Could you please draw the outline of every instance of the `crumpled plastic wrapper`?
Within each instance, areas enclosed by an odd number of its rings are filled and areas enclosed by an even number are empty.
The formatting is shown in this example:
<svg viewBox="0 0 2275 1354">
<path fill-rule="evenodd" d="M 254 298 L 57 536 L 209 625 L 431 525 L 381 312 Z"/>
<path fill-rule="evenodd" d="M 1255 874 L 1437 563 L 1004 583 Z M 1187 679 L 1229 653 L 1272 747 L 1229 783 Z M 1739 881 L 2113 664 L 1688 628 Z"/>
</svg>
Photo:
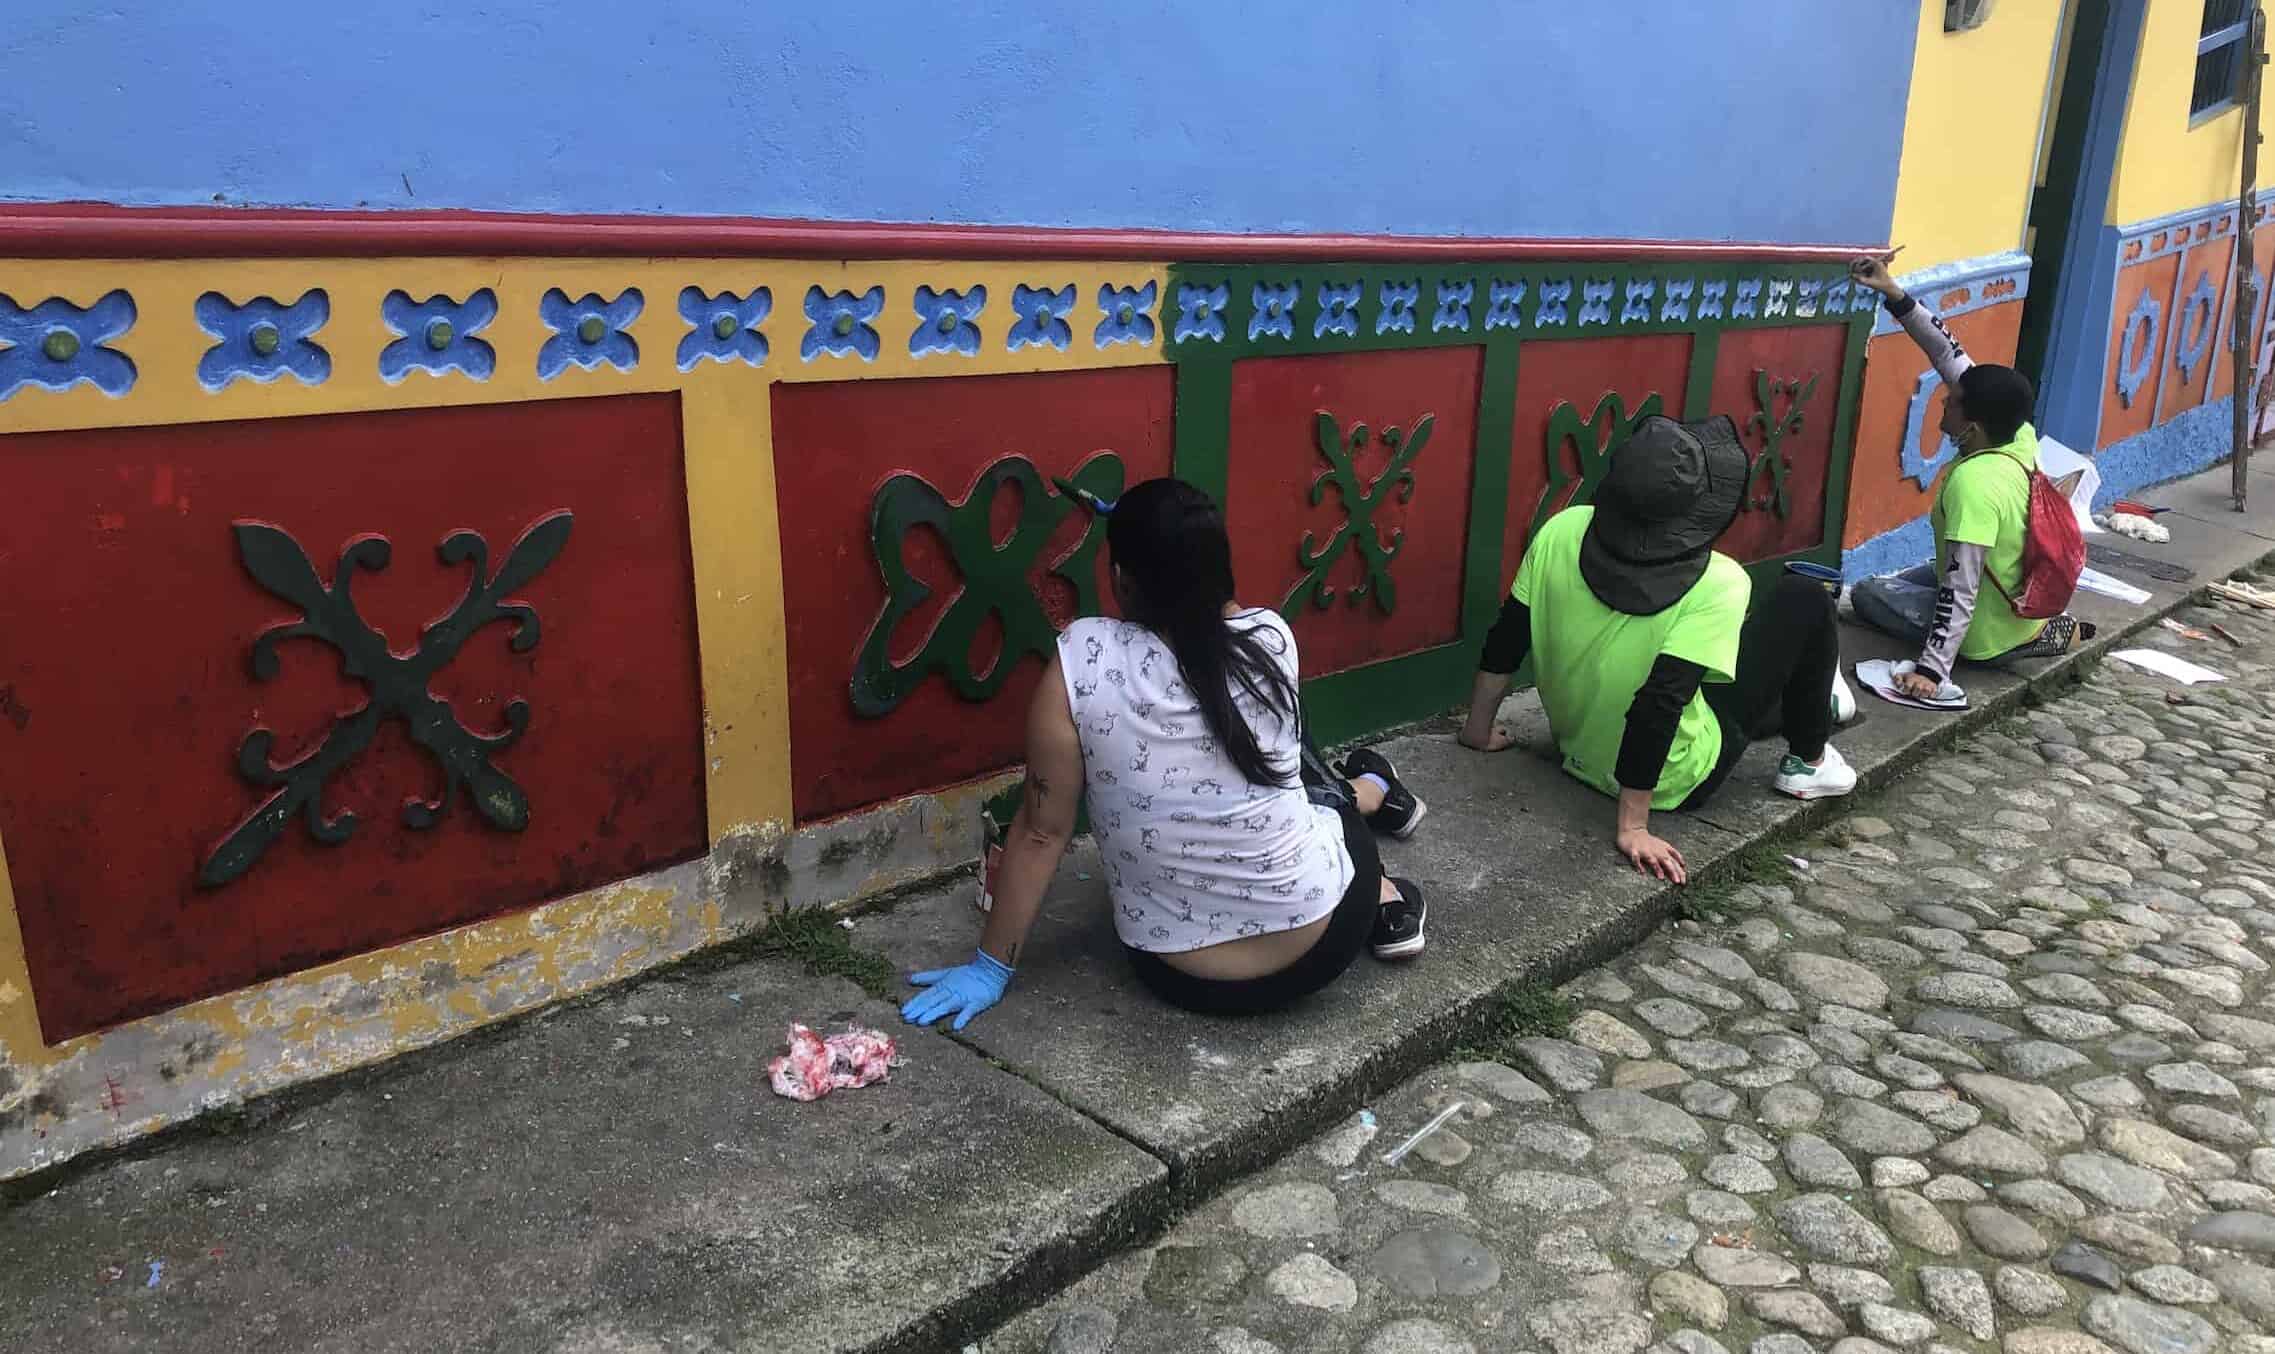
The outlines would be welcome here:
<svg viewBox="0 0 2275 1354">
<path fill-rule="evenodd" d="M 2129 513 L 2116 512 L 2108 515 L 2103 522 L 2109 531 L 2149 543 L 2168 543 L 2171 538 L 2170 530 L 2151 518 Z"/>
<path fill-rule="evenodd" d="M 899 1064 L 896 1041 L 880 1031 L 856 1028 L 823 1039 L 807 1026 L 793 1022 L 788 1031 L 788 1053 L 772 1060 L 768 1067 L 770 1083 L 776 1094 L 798 1101 L 816 1101 L 834 1090 L 856 1088 L 889 1078 L 889 1068 Z"/>
</svg>

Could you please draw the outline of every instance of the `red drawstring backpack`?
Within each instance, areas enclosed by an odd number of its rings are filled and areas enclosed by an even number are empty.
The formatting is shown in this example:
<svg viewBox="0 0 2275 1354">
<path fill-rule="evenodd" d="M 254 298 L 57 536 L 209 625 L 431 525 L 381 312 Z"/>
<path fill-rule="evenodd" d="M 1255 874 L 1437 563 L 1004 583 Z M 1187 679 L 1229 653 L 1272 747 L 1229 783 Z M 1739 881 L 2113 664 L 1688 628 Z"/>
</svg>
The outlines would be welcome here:
<svg viewBox="0 0 2275 1354">
<path fill-rule="evenodd" d="M 2066 477 L 2064 485 L 2056 483 L 2034 467 L 2024 467 L 2016 460 L 2017 469 L 2023 469 L 2029 480 L 2029 501 L 2020 564 L 2020 587 L 2011 593 L 1986 569 L 1986 574 L 2020 619 L 2048 619 L 2062 614 L 2074 595 L 2085 563 L 2086 549 L 2082 531 L 2064 486 L 2074 487 L 2076 476 Z"/>
</svg>

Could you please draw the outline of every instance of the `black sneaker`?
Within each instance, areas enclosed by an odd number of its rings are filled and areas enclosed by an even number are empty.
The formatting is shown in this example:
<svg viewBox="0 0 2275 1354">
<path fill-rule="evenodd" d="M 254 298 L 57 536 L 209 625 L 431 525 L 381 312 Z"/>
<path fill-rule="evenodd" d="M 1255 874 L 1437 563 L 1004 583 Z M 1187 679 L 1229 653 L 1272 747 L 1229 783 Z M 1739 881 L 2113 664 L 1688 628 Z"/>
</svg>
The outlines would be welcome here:
<svg viewBox="0 0 2275 1354">
<path fill-rule="evenodd" d="M 1392 762 L 1372 748 L 1362 748 L 1349 754 L 1336 769 L 1349 780 L 1370 774 L 1380 777 L 1389 787 L 1380 808 L 1366 820 L 1374 831 L 1404 840 L 1412 836 L 1427 812 L 1426 804 L 1399 782 Z"/>
<path fill-rule="evenodd" d="M 1401 896 L 1382 905 L 1370 936 L 1370 946 L 1375 958 L 1382 960 L 1406 959 L 1417 955 L 1424 949 L 1427 908 L 1420 888 L 1412 880 L 1393 878 L 1391 882 Z"/>
</svg>

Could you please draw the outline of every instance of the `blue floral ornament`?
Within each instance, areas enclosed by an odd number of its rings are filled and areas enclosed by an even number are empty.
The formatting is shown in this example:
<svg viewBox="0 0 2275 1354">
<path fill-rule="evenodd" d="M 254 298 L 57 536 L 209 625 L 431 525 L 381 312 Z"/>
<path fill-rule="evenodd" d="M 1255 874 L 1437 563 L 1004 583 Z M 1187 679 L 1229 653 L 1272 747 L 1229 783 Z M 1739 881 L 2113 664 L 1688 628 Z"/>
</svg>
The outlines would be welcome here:
<svg viewBox="0 0 2275 1354">
<path fill-rule="evenodd" d="M 1683 322 L 1688 320 L 1690 304 L 1696 289 L 1696 279 L 1667 279 L 1663 290 L 1659 317 L 1662 322 Z"/>
<path fill-rule="evenodd" d="M 1364 295 L 1364 282 L 1355 280 L 1348 283 L 1321 283 L 1319 289 L 1319 311 L 1314 324 L 1314 338 L 1322 338 L 1332 332 L 1355 338 L 1359 332 L 1358 308 Z"/>
<path fill-rule="evenodd" d="M 1527 281 L 1519 280 L 1491 280 L 1488 286 L 1488 304 L 1485 319 L 1485 329 L 1517 329 L 1522 325 L 1522 307 L 1528 288 Z"/>
<path fill-rule="evenodd" d="M 1471 328 L 1471 306 L 1474 298 L 1475 286 L 1473 281 L 1463 280 L 1456 282 L 1439 282 L 1436 287 L 1437 307 L 1431 322 L 1432 333 L 1454 330 L 1465 332 Z"/>
<path fill-rule="evenodd" d="M 1421 292 L 1420 281 L 1382 282 L 1379 291 L 1379 303 L 1375 330 L 1378 335 L 1393 332 L 1414 333 L 1416 325 L 1416 312 Z"/>
<path fill-rule="evenodd" d="M 1615 284 L 1609 279 L 1596 280 L 1582 279 L 1583 302 L 1577 322 L 1582 326 L 1608 324 L 1611 318 L 1610 309 Z"/>
<path fill-rule="evenodd" d="M 919 285 L 914 300 L 914 309 L 920 321 L 910 335 L 909 350 L 913 357 L 945 351 L 972 357 L 980 351 L 981 335 L 975 320 L 985 307 L 987 293 L 984 285 L 975 285 L 965 290 L 939 289 Z"/>
<path fill-rule="evenodd" d="M 1252 342 L 1267 333 L 1292 340 L 1294 332 L 1293 316 L 1301 294 L 1301 281 L 1292 281 L 1284 284 L 1256 283 L 1252 291 L 1252 312 L 1247 335 Z"/>
<path fill-rule="evenodd" d="M 540 317 L 556 333 L 544 342 L 536 359 L 539 377 L 550 380 L 572 364 L 588 371 L 606 362 L 625 372 L 638 365 L 638 344 L 626 330 L 643 310 L 644 299 L 638 288 L 628 288 L 612 301 L 605 301 L 595 292 L 572 300 L 562 289 L 549 289 L 540 301 Z"/>
<path fill-rule="evenodd" d="M 239 306 L 217 291 L 205 293 L 195 302 L 194 313 L 201 328 L 219 341 L 202 354 L 197 369 L 200 382 L 207 390 L 218 391 L 241 377 L 261 383 L 272 382 L 288 372 L 305 384 L 318 385 L 328 378 L 332 359 L 311 337 L 329 320 L 329 302 L 325 291 L 311 288 L 289 307 L 267 297 L 257 297 Z"/>
<path fill-rule="evenodd" d="M 441 376 L 455 369 L 477 380 L 488 380 L 495 367 L 495 351 L 490 343 L 475 336 L 498 315 L 496 292 L 485 287 L 472 293 L 463 304 L 441 294 L 418 303 L 400 289 L 390 293 L 382 302 L 382 318 L 399 337 L 384 346 L 378 362 L 381 376 L 390 383 L 399 382 L 415 369 Z"/>
<path fill-rule="evenodd" d="M 127 332 L 136 320 L 136 306 L 126 290 L 113 290 L 85 309 L 60 298 L 50 298 L 29 309 L 19 308 L 11 298 L 0 293 L 0 394 L 5 399 L 23 385 L 32 384 L 60 392 L 84 380 L 113 397 L 123 395 L 133 385 L 137 371 L 132 360 L 105 344 Z"/>
<path fill-rule="evenodd" d="M 1648 323 L 1652 317 L 1652 299 L 1657 286 L 1654 279 L 1630 279 L 1624 283 L 1625 300 L 1620 315 L 1621 323 Z"/>
<path fill-rule="evenodd" d="M 1226 335 L 1222 314 L 1229 300 L 1229 287 L 1219 282 L 1214 287 L 1180 283 L 1177 300 L 1179 314 L 1173 332 L 1175 340 L 1181 342 L 1202 338 L 1221 342 Z"/>
<path fill-rule="evenodd" d="M 1564 325 L 1569 317 L 1568 305 L 1573 291 L 1573 282 L 1568 278 L 1556 282 L 1542 281 L 1536 292 L 1536 307 L 1533 321 L 1535 328 Z"/>
<path fill-rule="evenodd" d="M 678 369 L 685 372 L 707 359 L 725 363 L 740 361 L 752 366 L 762 365 L 770 353 L 770 343 L 757 328 L 771 313 L 771 289 L 758 285 L 744 298 L 724 289 L 715 297 L 706 295 L 701 289 L 690 285 L 679 292 L 678 312 L 690 327 L 677 346 L 676 359 Z"/>
<path fill-rule="evenodd" d="M 1063 351 L 1071 345 L 1071 326 L 1067 318 L 1075 304 L 1075 284 L 1069 283 L 1057 289 L 1030 287 L 1024 284 L 1015 285 L 1011 308 L 1017 317 L 1007 334 L 1007 350 L 1016 351 L 1027 346 L 1050 346 Z"/>
<path fill-rule="evenodd" d="M 885 299 L 882 285 L 873 286 L 857 297 L 851 290 L 830 292 L 817 285 L 810 286 L 802 304 L 810 325 L 800 344 L 801 359 L 809 362 L 821 355 L 857 355 L 867 362 L 876 359 L 881 342 L 873 323 L 881 316 Z"/>
<path fill-rule="evenodd" d="M 1150 313 L 1158 298 L 1158 284 L 1150 281 L 1142 287 L 1116 287 L 1110 284 L 1101 285 L 1098 292 L 1098 303 L 1102 316 L 1094 332 L 1094 344 L 1101 348 L 1127 342 L 1149 345 L 1155 337 L 1155 322 Z"/>
</svg>

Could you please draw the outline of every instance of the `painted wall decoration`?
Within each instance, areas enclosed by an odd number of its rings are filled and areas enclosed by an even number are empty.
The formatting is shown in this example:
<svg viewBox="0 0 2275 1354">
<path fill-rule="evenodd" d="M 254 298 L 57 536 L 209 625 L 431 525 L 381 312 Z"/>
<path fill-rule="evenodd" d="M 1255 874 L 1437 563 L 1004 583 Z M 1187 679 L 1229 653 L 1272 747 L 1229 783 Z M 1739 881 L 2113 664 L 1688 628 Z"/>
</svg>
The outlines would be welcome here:
<svg viewBox="0 0 2275 1354">
<path fill-rule="evenodd" d="M 50 297 L 32 306 L 21 306 L 6 294 L 0 294 L 0 350 L 0 399 L 30 384 L 61 391 L 84 382 L 114 397 L 129 391 L 137 375 L 133 362 L 109 344 L 131 329 L 138 313 L 132 297 L 124 290 L 112 290 L 84 309 L 61 297 Z"/>
<path fill-rule="evenodd" d="M 1233 363 L 1224 435 L 1236 452 L 1228 459 L 1223 494 L 1236 581 L 1246 601 L 1281 608 L 1295 634 L 1302 671 L 1308 679 L 1379 662 L 1452 641 L 1460 636 L 1482 350 L 1461 346 L 1412 351 L 1249 359 Z"/>
<path fill-rule="evenodd" d="M 2101 451 L 2160 428 L 2231 391 L 2233 377 L 2219 374 L 2228 367 L 2227 336 L 2235 321 L 2231 313 L 2235 212 L 2232 205 L 2216 204 L 2108 232 L 2114 291 L 2095 446 Z M 2260 324 L 2257 314 L 2246 322 Z"/>
<path fill-rule="evenodd" d="M 1057 629 L 1030 577 L 1040 570 L 1072 591 L 1069 615 L 1099 614 L 1098 556 L 1104 542 L 1104 526 L 1071 498 L 1053 491 L 1026 458 L 1013 454 L 985 468 L 967 495 L 955 502 L 915 474 L 897 474 L 878 489 L 871 507 L 873 555 L 887 595 L 862 644 L 849 687 L 854 712 L 869 719 L 885 716 L 930 675 L 939 674 L 966 701 L 983 702 L 1000 690 L 1023 657 L 1051 655 Z M 896 662 L 890 653 L 902 621 L 925 607 L 935 591 L 910 569 L 911 535 L 926 528 L 945 547 L 958 582 L 912 656 Z M 1121 458 L 1108 451 L 1085 461 L 1068 482 L 1108 503 L 1117 499 L 1126 485 Z M 1085 515 L 1075 546 L 1047 562 L 1041 554 L 1062 523 L 1075 514 Z M 1008 533 L 996 531 L 999 494 L 1006 490 L 1015 507 Z M 982 630 L 997 638 L 982 644 Z"/>
<path fill-rule="evenodd" d="M 307 385 L 319 384 L 330 376 L 331 358 L 314 337 L 330 317 L 329 299 L 321 289 L 311 289 L 287 306 L 267 297 L 256 297 L 240 305 L 213 291 L 199 297 L 196 309 L 199 326 L 218 341 L 199 358 L 198 378 L 209 389 L 218 389 L 239 378 L 268 383 L 288 373 Z"/>
<path fill-rule="evenodd" d="M 344 249 L 338 256 L 75 260 L 13 266 L 6 362 L 49 364 L 0 387 L 0 459 L 30 525 L 0 535 L 0 559 L 67 560 L 0 602 L 0 948 L 0 1178 L 233 1098 L 457 1033 L 747 931 L 776 906 L 860 896 L 960 864 L 971 848 L 957 823 L 1019 760 L 1024 710 L 1060 623 L 1112 605 L 1099 526 L 1059 482 L 1102 496 L 1175 472 L 1226 504 L 1243 598 L 1286 611 L 1302 644 L 1308 714 L 1328 741 L 1428 714 L 1459 699 L 1521 546 L 1543 513 L 1588 496 L 1607 451 L 1645 409 L 1754 420 L 1761 525 L 1725 543 L 1756 562 L 1832 551 L 1869 312 L 1830 255 L 1444 256 L 1157 261 L 1026 255 L 977 261 L 708 255 L 682 247 L 589 258 Z M 163 1072 L 139 1051 L 188 1043 L 223 1053 L 185 1076 Z M 150 1111 L 136 1122 L 100 1109 L 114 1081 Z M 25 637 L 127 635 L 106 647 Z"/>
<path fill-rule="evenodd" d="M 670 398 L 635 396 L 599 400 L 0 437 L 13 496 L 8 557 L 70 566 L 14 570 L 0 601 L 0 667 L 29 719 L 9 729 L 0 771 L 0 826 L 41 1027 L 49 1041 L 701 854 L 706 844 L 698 677 L 678 420 Z M 484 542 L 519 542 L 494 564 Z M 412 542 L 441 545 L 423 568 Z"/>
<path fill-rule="evenodd" d="M 1344 591 L 1352 606 L 1369 597 L 1386 616 L 1396 610 L 1396 591 L 1389 567 L 1404 543 L 1404 528 L 1397 529 L 1386 542 L 1374 522 L 1375 512 L 1394 491 L 1402 504 L 1412 502 L 1416 482 L 1413 463 L 1427 445 L 1436 421 L 1427 413 L 1412 421 L 1411 428 L 1383 427 L 1378 439 L 1390 462 L 1370 483 L 1357 468 L 1356 461 L 1367 450 L 1373 434 L 1365 422 L 1354 422 L 1347 437 L 1333 414 L 1322 410 L 1316 420 L 1318 446 L 1330 466 L 1311 483 L 1310 499 L 1316 507 L 1332 485 L 1347 518 L 1316 550 L 1308 531 L 1297 552 L 1305 575 L 1281 605 L 1292 609 L 1307 598 L 1319 610 L 1334 606 L 1337 594 L 1329 579 L 1347 547 L 1356 551 L 1363 563 L 1364 578 Z"/>
<path fill-rule="evenodd" d="M 1837 404 L 1827 397 L 1844 385 L 1851 353 L 1862 350 L 1863 340 L 1841 325 L 1788 329 L 1755 329 L 1723 334 L 1717 348 L 1708 412 L 1732 415 L 1750 456 L 1749 492 L 1736 522 L 1721 539 L 1719 548 L 1747 563 L 1804 553 L 1840 536 L 1836 513 L 1827 506 L 1845 501 L 1847 457 L 1835 457 Z"/>
<path fill-rule="evenodd" d="M 2130 409 L 2153 371 L 2164 340 L 2164 308 L 2160 299 L 2143 289 L 2126 315 L 2118 338 L 2114 388 L 2122 408 Z"/>
<path fill-rule="evenodd" d="M 1516 375 L 1505 510 L 1495 600 L 1514 578 L 1526 542 L 1541 523 L 1559 509 L 1589 496 L 1608 467 L 1608 458 L 1643 418 L 1655 412 L 1682 417 L 1696 339 L 1688 332 L 1621 339 L 1533 344 L 1523 348 Z"/>
<path fill-rule="evenodd" d="M 392 544 L 381 534 L 358 534 L 341 553 L 330 586 L 325 585 L 302 545 L 277 526 L 245 520 L 234 525 L 238 554 L 255 583 L 298 610 L 303 619 L 275 624 L 253 639 L 250 668 L 256 680 L 271 681 L 280 674 L 279 646 L 292 639 L 317 639 L 337 655 L 342 673 L 364 684 L 365 703 L 339 716 L 302 758 L 280 767 L 272 757 L 276 731 L 258 726 L 238 747 L 238 773 L 256 787 L 276 787 L 206 858 L 198 872 L 199 884 L 219 887 L 245 874 L 295 817 L 303 818 L 311 840 L 335 847 L 352 839 L 360 822 L 352 811 L 327 812 L 324 799 L 331 781 L 368 749 L 384 720 L 395 719 L 442 776 L 437 798 L 414 794 L 403 802 L 401 822 L 412 830 L 433 828 L 463 791 L 473 810 L 493 827 L 518 833 L 529 825 L 529 802 L 524 790 L 493 762 L 528 730 L 532 711 L 525 700 L 510 698 L 501 709 L 505 729 L 488 735 L 470 728 L 429 686 L 477 630 L 495 622 L 511 622 L 510 650 L 523 654 L 535 648 L 541 636 L 536 610 L 509 597 L 538 576 L 566 546 L 574 515 L 564 508 L 525 530 L 494 577 L 489 573 L 489 545 L 477 531 L 456 531 L 436 551 L 443 565 L 471 564 L 465 594 L 449 613 L 422 629 L 416 650 L 400 656 L 358 611 L 351 589 L 356 570 L 381 571 L 391 561 Z"/>
<path fill-rule="evenodd" d="M 776 386 L 773 411 L 789 631 L 791 775 L 798 819 L 814 819 L 1004 769 L 1020 758 L 1025 709 L 1058 625 L 1106 603 L 1101 537 L 1090 516 L 1049 486 L 1055 475 L 1110 498 L 1128 483 L 1169 473 L 1172 385 L 1165 367 L 1124 371 Z"/>
</svg>

